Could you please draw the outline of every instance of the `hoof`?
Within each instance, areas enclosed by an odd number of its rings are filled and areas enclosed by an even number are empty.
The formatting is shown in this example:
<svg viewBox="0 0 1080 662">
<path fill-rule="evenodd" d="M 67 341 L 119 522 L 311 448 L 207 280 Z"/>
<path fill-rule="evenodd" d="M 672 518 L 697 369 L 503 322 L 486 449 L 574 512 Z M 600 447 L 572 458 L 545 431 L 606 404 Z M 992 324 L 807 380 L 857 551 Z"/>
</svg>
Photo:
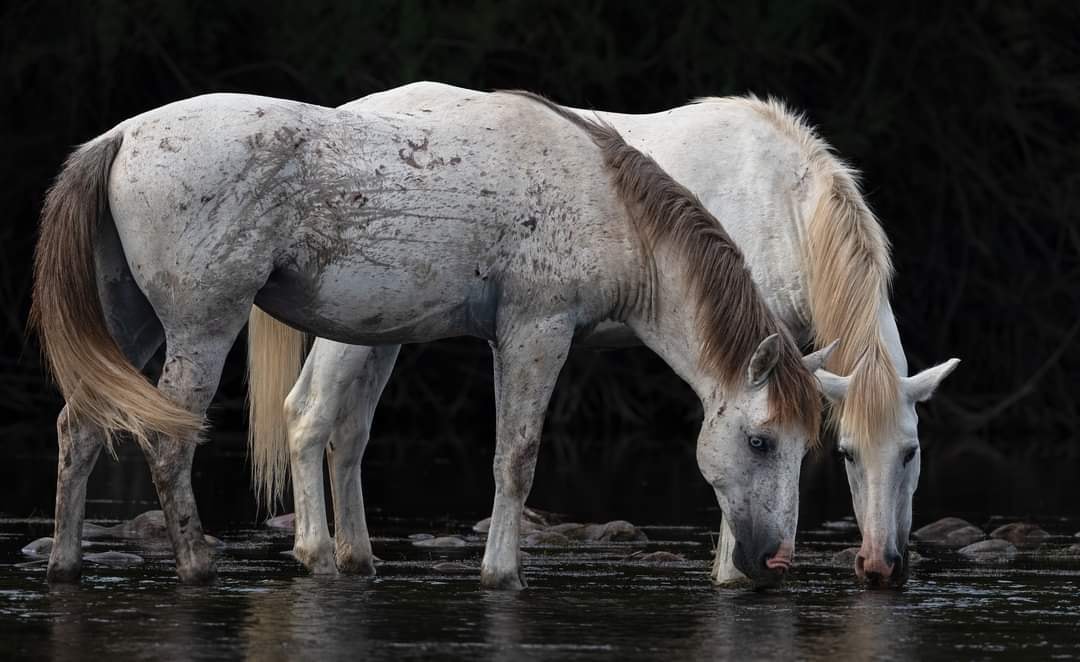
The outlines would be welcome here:
<svg viewBox="0 0 1080 662">
<path fill-rule="evenodd" d="M 520 572 L 506 573 L 499 574 L 482 570 L 481 575 L 481 587 L 485 589 L 507 591 L 519 591 L 526 588 L 527 584 Z"/>
<path fill-rule="evenodd" d="M 350 556 L 339 556 L 336 560 L 337 568 L 341 573 L 354 575 L 367 576 L 374 576 L 376 572 L 372 556 L 363 557 L 348 555 Z"/>
<path fill-rule="evenodd" d="M 338 570 L 334 560 L 333 553 L 330 548 L 309 549 L 301 546 L 294 546 L 293 551 L 293 556 L 308 569 L 309 572 L 316 575 L 334 575 L 338 574 Z"/>
<path fill-rule="evenodd" d="M 216 578 L 216 570 L 212 564 L 192 566 L 178 566 L 177 570 L 178 576 L 181 582 L 186 585 L 206 585 L 212 583 Z"/>
<path fill-rule="evenodd" d="M 80 581 L 82 568 L 81 563 L 64 566 L 50 563 L 47 570 L 47 581 L 51 584 L 66 584 L 77 583 Z"/>
</svg>

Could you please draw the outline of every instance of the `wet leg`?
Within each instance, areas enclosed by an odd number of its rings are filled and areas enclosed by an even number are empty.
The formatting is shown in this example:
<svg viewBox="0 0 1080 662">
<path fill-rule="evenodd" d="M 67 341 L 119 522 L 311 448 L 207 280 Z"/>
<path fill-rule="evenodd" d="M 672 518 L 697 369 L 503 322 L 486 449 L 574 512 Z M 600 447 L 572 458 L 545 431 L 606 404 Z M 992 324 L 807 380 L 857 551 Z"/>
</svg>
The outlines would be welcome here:
<svg viewBox="0 0 1080 662">
<path fill-rule="evenodd" d="M 366 522 L 361 479 L 361 463 L 370 435 L 371 425 L 377 404 L 391 373 L 400 348 L 395 345 L 365 348 L 353 347 L 350 355 L 354 365 L 359 364 L 355 380 L 351 386 L 337 425 L 332 435 L 328 452 L 335 521 L 335 558 L 338 569 L 343 572 L 367 575 L 374 574 L 373 554 Z"/>
<path fill-rule="evenodd" d="M 528 329 L 518 328 L 501 335 L 494 350 L 497 420 L 497 435 L 494 465 L 495 497 L 492 517 L 481 570 L 481 585 L 487 588 L 504 589 L 520 589 L 526 586 L 520 567 L 520 526 L 523 507 L 531 487 L 544 419 L 552 391 L 569 349 L 574 327 L 566 320 L 559 318 L 528 325 Z"/>
<path fill-rule="evenodd" d="M 733 561 L 733 556 L 735 544 L 735 538 L 725 518 L 722 523 L 711 575 L 714 584 L 721 586 L 732 586 L 746 584 L 750 580 L 736 568 Z"/>
</svg>

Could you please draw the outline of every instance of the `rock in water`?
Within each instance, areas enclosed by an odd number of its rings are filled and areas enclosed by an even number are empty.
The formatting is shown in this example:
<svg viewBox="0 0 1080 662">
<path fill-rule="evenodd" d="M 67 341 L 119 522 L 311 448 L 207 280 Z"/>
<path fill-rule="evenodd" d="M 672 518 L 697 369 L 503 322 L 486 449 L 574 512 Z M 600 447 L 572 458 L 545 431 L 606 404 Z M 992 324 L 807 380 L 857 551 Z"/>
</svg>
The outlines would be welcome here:
<svg viewBox="0 0 1080 662">
<path fill-rule="evenodd" d="M 648 537 L 638 528 L 626 521 L 622 520 L 615 520 L 607 523 L 603 525 L 603 529 L 599 538 L 600 541 L 623 541 L 644 542 L 648 541 Z"/>
<path fill-rule="evenodd" d="M 412 545 L 419 547 L 440 547 L 444 548 L 461 547 L 465 546 L 466 542 L 458 536 L 442 536 L 429 539 L 413 541 Z"/>
<path fill-rule="evenodd" d="M 83 526 L 83 533 L 82 537 L 88 539 L 104 538 L 114 536 L 113 531 L 114 527 L 107 527 L 88 522 L 85 522 Z"/>
<path fill-rule="evenodd" d="M 623 561 L 631 561 L 655 564 L 660 564 L 686 561 L 685 557 L 679 554 L 665 551 L 659 551 L 649 552 L 637 551 L 624 558 Z"/>
<path fill-rule="evenodd" d="M 20 550 L 23 555 L 33 558 L 39 558 L 48 557 L 53 546 L 53 537 L 42 537 L 31 542 Z"/>
<path fill-rule="evenodd" d="M 124 537 L 146 540 L 147 539 L 163 539 L 168 538 L 168 532 L 163 511 L 159 510 L 153 510 L 142 513 L 124 524 Z"/>
<path fill-rule="evenodd" d="M 947 517 L 925 526 L 912 533 L 912 537 L 923 543 L 951 549 L 963 547 L 984 539 L 986 537 L 983 531 L 969 522 L 955 517 Z"/>
<path fill-rule="evenodd" d="M 144 563 L 144 559 L 138 555 L 124 552 L 114 551 L 108 551 L 106 552 L 88 554 L 83 557 L 85 561 L 110 567 L 130 567 Z"/>
<path fill-rule="evenodd" d="M 546 531 L 563 535 L 570 539 L 579 541 L 584 540 L 585 535 L 586 525 L 578 523 L 568 522 L 549 527 Z"/>
<path fill-rule="evenodd" d="M 526 507 L 523 512 L 521 523 L 521 533 L 527 533 L 542 530 L 550 526 L 560 516 L 544 511 L 539 511 Z M 479 521 L 472 527 L 473 531 L 486 534 L 490 528 L 490 516 Z"/>
<path fill-rule="evenodd" d="M 835 564 L 847 567 L 854 567 L 855 562 L 859 551 L 859 547 L 849 547 L 838 552 L 833 555 L 831 561 Z"/>
<path fill-rule="evenodd" d="M 548 530 L 535 531 L 527 535 L 522 542 L 523 546 L 530 547 L 548 546 L 561 547 L 569 546 L 572 542 L 566 535 L 548 529 Z"/>
<path fill-rule="evenodd" d="M 476 571 L 477 569 L 463 563 L 446 561 L 437 563 L 432 566 L 432 570 L 443 573 L 471 573 Z"/>
<path fill-rule="evenodd" d="M 1034 523 L 1016 522 L 998 527 L 990 533 L 991 538 L 1005 540 L 1020 548 L 1032 548 L 1037 547 L 1050 538 L 1050 534 Z"/>
<path fill-rule="evenodd" d="M 265 521 L 264 525 L 269 528 L 285 530 L 295 530 L 295 513 L 288 513 L 270 518 Z"/>
<path fill-rule="evenodd" d="M 966 546 L 958 550 L 959 554 L 971 560 L 983 563 L 998 563 L 1007 561 L 1015 557 L 1018 549 L 1010 542 L 1000 539 L 991 539 L 977 542 Z"/>
<path fill-rule="evenodd" d="M 844 532 L 851 532 L 858 531 L 858 526 L 853 518 L 848 517 L 840 520 L 831 521 L 827 521 L 822 524 L 822 527 L 829 530 Z"/>
</svg>

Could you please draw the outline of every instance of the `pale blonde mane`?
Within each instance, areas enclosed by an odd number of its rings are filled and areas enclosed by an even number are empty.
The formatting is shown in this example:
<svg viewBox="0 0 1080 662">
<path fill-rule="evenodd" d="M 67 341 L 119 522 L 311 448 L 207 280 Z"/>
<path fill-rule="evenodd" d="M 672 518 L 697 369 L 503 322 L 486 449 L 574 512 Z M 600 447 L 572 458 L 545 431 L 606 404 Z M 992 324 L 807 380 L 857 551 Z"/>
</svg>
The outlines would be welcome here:
<svg viewBox="0 0 1080 662">
<path fill-rule="evenodd" d="M 777 100 L 748 97 L 697 100 L 704 103 L 737 103 L 754 110 L 799 146 L 799 150 L 815 179 L 822 183 L 814 210 L 807 223 L 803 257 L 808 277 L 810 314 L 816 347 L 824 347 L 835 339 L 840 341 L 827 366 L 831 372 L 852 377 L 845 401 L 830 409 L 830 420 L 860 445 L 872 445 L 893 431 L 897 423 L 899 378 L 879 328 L 881 305 L 888 300 L 892 274 L 889 240 L 860 193 L 857 172 L 837 158 L 832 149 L 802 117 Z"/>
</svg>

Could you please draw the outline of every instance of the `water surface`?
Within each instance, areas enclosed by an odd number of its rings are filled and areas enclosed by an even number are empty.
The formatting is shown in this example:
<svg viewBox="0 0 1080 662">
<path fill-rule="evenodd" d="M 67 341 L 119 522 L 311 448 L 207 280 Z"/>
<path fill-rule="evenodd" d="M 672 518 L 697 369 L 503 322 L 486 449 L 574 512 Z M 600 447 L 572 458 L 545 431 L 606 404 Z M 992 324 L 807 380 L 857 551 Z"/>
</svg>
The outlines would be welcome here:
<svg viewBox="0 0 1080 662">
<path fill-rule="evenodd" d="M 802 531 L 796 571 L 784 589 L 768 592 L 716 589 L 707 580 L 712 541 L 710 531 L 700 527 L 645 527 L 651 542 L 594 544 L 528 551 L 524 562 L 530 588 L 522 593 L 486 592 L 477 587 L 482 540 L 465 521 L 391 518 L 372 516 L 378 575 L 374 578 L 315 578 L 282 553 L 291 547 L 291 534 L 257 527 L 215 531 L 227 544 L 219 554 L 220 581 L 209 587 L 183 587 L 176 582 L 167 549 L 106 540 L 87 551 L 111 549 L 134 552 L 148 558 L 142 567 L 118 570 L 87 565 L 81 586 L 47 587 L 43 564 L 26 564 L 18 549 L 35 537 L 51 534 L 48 520 L 0 520 L 0 656 L 129 659 L 221 658 L 290 659 L 404 659 L 476 656 L 494 659 L 717 659 L 826 659 L 838 656 L 883 659 L 1073 658 L 1080 654 L 1080 560 L 1038 553 L 1022 556 L 1008 565 L 977 566 L 944 552 L 916 564 L 909 587 L 900 591 L 865 591 L 852 584 L 850 569 L 832 564 L 832 554 L 851 543 L 853 534 L 819 528 Z M 469 546 L 448 551 L 414 547 L 406 536 L 419 532 L 464 535 Z M 657 566 L 626 559 L 635 550 L 665 550 L 683 555 L 686 560 Z M 1065 548 L 1077 524 L 1060 520 L 1050 549 Z M 462 568 L 436 569 L 435 565 L 449 560 Z"/>
</svg>

